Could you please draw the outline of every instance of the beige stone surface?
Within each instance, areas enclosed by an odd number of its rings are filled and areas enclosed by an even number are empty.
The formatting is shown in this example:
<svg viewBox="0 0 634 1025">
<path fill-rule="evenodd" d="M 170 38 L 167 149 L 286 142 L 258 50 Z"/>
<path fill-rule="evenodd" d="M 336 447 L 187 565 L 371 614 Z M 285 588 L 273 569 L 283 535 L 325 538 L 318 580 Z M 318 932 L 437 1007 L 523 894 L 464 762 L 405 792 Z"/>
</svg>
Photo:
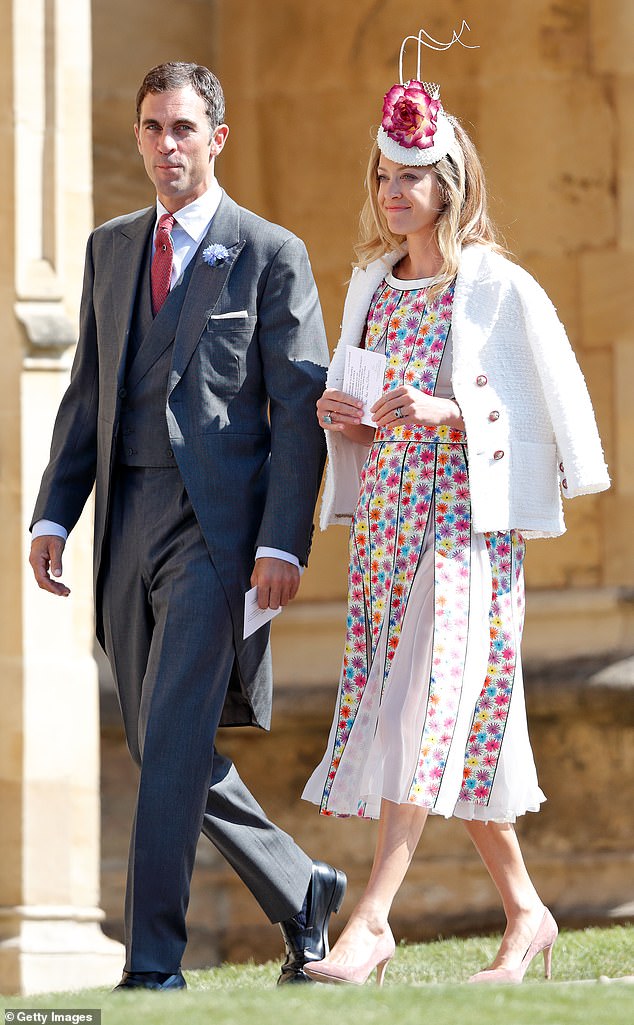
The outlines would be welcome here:
<svg viewBox="0 0 634 1025">
<path fill-rule="evenodd" d="M 578 258 L 566 252 L 558 253 L 542 250 L 526 256 L 522 262 L 526 270 L 533 275 L 545 290 L 556 308 L 559 318 L 563 324 L 573 347 L 578 355 L 581 344 L 581 324 L 578 298 L 580 285 L 579 280 L 580 269 Z"/>
<path fill-rule="evenodd" d="M 592 37 L 592 65 L 598 73 L 625 75 L 634 73 L 634 22 L 632 18 L 632 8 L 628 0 L 590 0 L 589 8 Z"/>
<path fill-rule="evenodd" d="M 94 189 L 94 221 L 98 224 L 123 212 L 150 205 L 154 198 L 134 142 L 135 96 L 145 71 L 163 61 L 173 59 L 192 59 L 213 66 L 215 50 L 220 41 L 213 20 L 215 4 L 204 0 L 180 0 L 177 5 L 162 0 L 158 7 L 156 0 L 114 1 L 96 0 L 92 4 L 93 73 L 93 143 L 95 182 L 103 183 Z"/>
<path fill-rule="evenodd" d="M 615 347 L 608 344 L 603 348 L 593 348 L 589 350 L 577 349 L 577 355 L 583 373 L 587 381 L 591 382 L 593 406 L 603 446 L 605 456 L 615 486 L 618 486 L 619 474 L 615 464 L 616 454 L 616 443 L 615 436 L 619 426 L 620 418 L 615 415 Z M 607 495 L 600 495 L 592 499 L 600 513 L 604 514 Z M 567 511 L 575 507 L 574 501 L 565 503 Z M 627 378 L 623 382 L 627 388 Z"/>
<path fill-rule="evenodd" d="M 615 401 L 617 408 L 621 411 L 617 424 L 614 469 L 619 494 L 631 498 L 634 494 L 634 404 L 632 400 L 632 382 L 634 382 L 634 335 L 624 341 L 619 340 L 614 347 L 614 369 Z"/>
<path fill-rule="evenodd" d="M 482 82 L 478 137 L 480 146 L 488 157 L 490 187 L 495 195 L 504 196 L 503 223 L 512 248 L 522 259 L 543 251 L 546 238 L 548 253 L 569 253 L 582 248 L 611 244 L 614 238 L 616 210 L 611 190 L 613 138 L 612 117 L 602 84 L 590 78 L 555 80 L 541 76 L 529 84 L 519 77 L 505 82 L 502 89 L 499 81 L 486 79 Z M 589 147 L 586 119 L 576 116 L 580 109 L 585 110 L 594 127 L 592 143 Z M 528 92 L 531 110 L 523 117 L 518 113 L 526 104 Z"/>
<path fill-rule="evenodd" d="M 599 563 L 601 552 L 600 520 L 597 499 L 593 496 L 583 496 L 573 501 L 565 503 L 564 512 L 568 531 L 560 538 L 531 540 L 527 543 L 525 564 L 526 582 L 530 600 L 530 589 L 535 588 L 558 589 L 572 587 L 601 586 L 601 574 Z"/>
<path fill-rule="evenodd" d="M 604 574 L 607 585 L 621 586 L 626 591 L 631 592 L 634 575 L 634 555 L 628 542 L 634 520 L 634 498 L 630 495 L 620 495 L 615 488 L 606 498 L 604 505 L 605 510 L 603 543 L 604 557 Z"/>
<path fill-rule="evenodd" d="M 634 121 L 632 114 L 634 107 L 634 67 L 631 74 L 618 77 L 614 87 L 615 102 L 618 132 L 619 160 L 617 166 L 618 230 L 619 248 L 630 252 L 634 247 Z"/>
<path fill-rule="evenodd" d="M 632 651 L 632 637 L 634 633 L 634 608 L 631 591 L 622 592 L 619 587 L 599 589 L 589 586 L 571 588 L 564 590 L 545 589 L 529 592 L 527 597 L 526 618 L 522 647 L 523 656 L 528 663 L 559 663 L 579 657 L 588 657 L 601 652 L 606 660 Z"/>
<path fill-rule="evenodd" d="M 630 299 L 634 268 L 634 254 L 627 250 L 597 248 L 583 253 L 580 258 L 581 280 L 580 298 L 582 323 L 582 344 L 587 347 L 612 345 L 620 341 L 634 338 L 634 328 Z"/>
</svg>

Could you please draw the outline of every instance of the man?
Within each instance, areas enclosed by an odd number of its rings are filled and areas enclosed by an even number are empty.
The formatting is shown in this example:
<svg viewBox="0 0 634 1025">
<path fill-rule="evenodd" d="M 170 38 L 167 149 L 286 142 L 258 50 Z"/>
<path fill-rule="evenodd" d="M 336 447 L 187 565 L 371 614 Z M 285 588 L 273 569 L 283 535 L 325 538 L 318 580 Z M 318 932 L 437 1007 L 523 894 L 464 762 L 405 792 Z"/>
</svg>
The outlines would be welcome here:
<svg viewBox="0 0 634 1025">
<path fill-rule="evenodd" d="M 97 634 L 112 666 L 130 750 L 141 771 L 130 849 L 125 915 L 127 960 L 120 988 L 174 989 L 186 986 L 179 966 L 186 941 L 185 915 L 197 841 L 201 828 L 248 885 L 271 921 L 280 922 L 288 953 L 278 982 L 308 982 L 302 966 L 328 951 L 327 922 L 344 897 L 346 876 L 327 865 L 311 861 L 291 838 L 268 820 L 228 760 L 213 749 L 218 725 L 269 725 L 272 681 L 267 626 L 243 641 L 244 592 L 255 585 L 260 608 L 284 606 L 295 596 L 310 547 L 313 513 L 325 454 L 313 407 L 324 386 L 327 349 L 318 298 L 304 245 L 297 238 L 236 205 L 218 186 L 213 168 L 228 136 L 221 85 L 206 67 L 170 62 L 148 72 L 138 93 L 135 136 L 148 175 L 157 190 L 157 206 L 114 219 L 93 232 L 87 248 L 79 340 L 70 382 L 55 423 L 50 459 L 36 504 L 30 561 L 39 586 L 61 597 L 70 593 L 61 579 L 63 546 L 95 483 L 94 575 Z"/>
</svg>

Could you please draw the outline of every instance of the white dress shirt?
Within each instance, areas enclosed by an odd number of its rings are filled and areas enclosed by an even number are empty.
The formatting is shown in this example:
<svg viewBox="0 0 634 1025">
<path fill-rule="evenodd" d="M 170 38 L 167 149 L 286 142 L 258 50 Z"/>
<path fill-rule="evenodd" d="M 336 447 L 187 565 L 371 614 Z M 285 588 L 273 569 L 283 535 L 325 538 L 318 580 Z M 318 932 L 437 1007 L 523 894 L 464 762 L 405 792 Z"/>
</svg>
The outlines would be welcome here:
<svg viewBox="0 0 634 1025">
<path fill-rule="evenodd" d="M 222 189 L 214 177 L 209 189 L 200 197 L 174 214 L 175 222 L 171 233 L 173 246 L 173 259 L 170 283 L 170 289 L 174 286 L 193 257 L 205 236 L 222 197 Z M 154 242 L 159 219 L 162 215 L 170 213 L 157 197 L 156 203 L 157 217 L 153 235 Z"/>
<path fill-rule="evenodd" d="M 174 214 L 175 222 L 172 230 L 173 260 L 170 284 L 170 290 L 178 280 L 198 249 L 209 228 L 212 219 L 220 203 L 222 196 L 222 190 L 215 176 L 208 190 L 200 197 Z M 36 522 L 32 529 L 32 539 L 44 535 L 55 535 L 67 540 L 68 532 L 63 526 L 55 522 L 43 519 Z M 295 555 L 275 548 L 259 547 L 256 552 L 256 558 L 269 557 L 281 559 L 299 567 L 299 560 Z M 163 214 L 170 213 L 157 197 L 156 203 L 157 217 L 153 235 L 154 240 L 159 219 Z"/>
</svg>

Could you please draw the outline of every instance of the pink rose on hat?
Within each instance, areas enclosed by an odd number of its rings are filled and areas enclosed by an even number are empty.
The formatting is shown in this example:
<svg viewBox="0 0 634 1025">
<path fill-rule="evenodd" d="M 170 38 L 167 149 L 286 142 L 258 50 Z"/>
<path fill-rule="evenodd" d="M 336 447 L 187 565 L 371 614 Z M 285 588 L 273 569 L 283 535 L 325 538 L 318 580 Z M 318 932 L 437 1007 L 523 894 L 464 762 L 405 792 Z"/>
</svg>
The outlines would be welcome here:
<svg viewBox="0 0 634 1025">
<path fill-rule="evenodd" d="M 389 137 L 405 148 L 425 149 L 433 146 L 437 123 L 437 114 L 442 107 L 439 99 L 432 98 L 419 81 L 413 80 L 403 85 L 394 85 L 384 97 L 382 127 Z"/>
</svg>

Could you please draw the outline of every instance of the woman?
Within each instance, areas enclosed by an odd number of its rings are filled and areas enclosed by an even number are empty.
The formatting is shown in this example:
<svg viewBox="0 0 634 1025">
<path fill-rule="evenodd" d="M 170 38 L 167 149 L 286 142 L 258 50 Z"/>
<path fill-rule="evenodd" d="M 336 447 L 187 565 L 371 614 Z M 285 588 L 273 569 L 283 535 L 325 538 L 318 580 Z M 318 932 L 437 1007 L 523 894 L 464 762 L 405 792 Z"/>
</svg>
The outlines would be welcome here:
<svg viewBox="0 0 634 1025">
<path fill-rule="evenodd" d="M 387 917 L 430 812 L 461 817 L 500 894 L 508 924 L 496 957 L 472 982 L 520 982 L 532 958 L 542 950 L 548 978 L 557 927 L 528 876 L 513 826 L 516 816 L 538 809 L 545 797 L 539 789 L 527 729 L 519 651 L 523 617 L 523 558 L 526 538 L 557 536 L 564 531 L 560 486 L 567 497 L 604 490 L 610 483 L 586 386 L 556 312 L 537 282 L 503 255 L 488 217 L 483 172 L 475 149 L 459 123 L 442 112 L 438 87 L 414 81 L 393 87 L 385 97 L 382 122 L 369 163 L 362 238 L 345 305 L 341 336 L 317 410 L 328 439 L 329 463 L 321 525 L 351 522 L 348 628 L 341 682 L 327 751 L 302 794 L 328 815 L 359 815 L 381 819 L 374 861 L 367 888 L 328 957 L 305 968 L 316 981 L 363 983 L 376 967 L 379 985 L 395 947 Z M 362 424 L 361 403 L 342 390 L 345 351 L 350 344 L 386 353 L 383 395 L 372 407 L 374 426 Z"/>
</svg>

